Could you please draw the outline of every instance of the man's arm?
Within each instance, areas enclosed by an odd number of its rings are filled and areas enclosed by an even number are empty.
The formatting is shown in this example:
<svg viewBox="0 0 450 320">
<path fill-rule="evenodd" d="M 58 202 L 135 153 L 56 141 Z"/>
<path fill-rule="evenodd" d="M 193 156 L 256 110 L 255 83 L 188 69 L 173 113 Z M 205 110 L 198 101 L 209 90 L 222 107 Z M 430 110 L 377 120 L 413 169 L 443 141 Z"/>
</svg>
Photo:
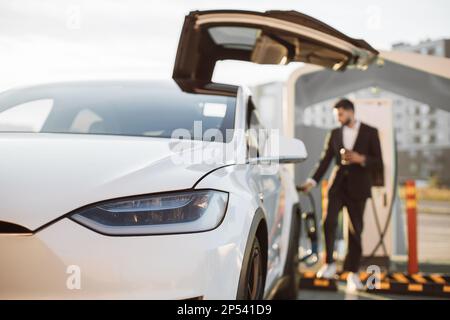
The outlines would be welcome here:
<svg viewBox="0 0 450 320">
<path fill-rule="evenodd" d="M 318 164 L 312 177 L 312 178 L 316 184 L 317 183 L 322 179 L 335 155 L 334 150 L 332 145 L 333 131 L 328 134 L 328 135 L 325 141 L 324 146 L 324 150 L 322 153 L 321 158 Z"/>
</svg>

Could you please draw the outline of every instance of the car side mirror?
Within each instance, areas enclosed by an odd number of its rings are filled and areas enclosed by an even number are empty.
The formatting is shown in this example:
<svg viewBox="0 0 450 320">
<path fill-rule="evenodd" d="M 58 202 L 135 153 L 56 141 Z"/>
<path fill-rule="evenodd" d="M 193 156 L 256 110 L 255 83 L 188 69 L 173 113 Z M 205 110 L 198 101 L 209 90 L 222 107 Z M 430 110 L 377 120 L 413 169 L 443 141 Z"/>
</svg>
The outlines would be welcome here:
<svg viewBox="0 0 450 320">
<path fill-rule="evenodd" d="M 278 136 L 278 144 L 272 145 L 266 148 L 261 156 L 254 158 L 250 159 L 250 163 L 266 163 L 270 162 L 287 163 L 297 163 L 306 160 L 307 156 L 307 152 L 304 144 L 301 140 L 293 138 L 289 138 L 284 136 Z"/>
</svg>

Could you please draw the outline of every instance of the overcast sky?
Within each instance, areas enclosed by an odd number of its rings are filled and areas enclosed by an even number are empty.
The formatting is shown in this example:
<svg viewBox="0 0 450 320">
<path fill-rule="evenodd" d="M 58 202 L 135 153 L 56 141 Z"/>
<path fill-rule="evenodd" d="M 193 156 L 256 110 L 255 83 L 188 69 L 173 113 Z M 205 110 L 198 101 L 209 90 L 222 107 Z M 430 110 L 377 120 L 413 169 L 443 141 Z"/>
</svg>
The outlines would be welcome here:
<svg viewBox="0 0 450 320">
<path fill-rule="evenodd" d="M 88 0 L 84 1 L 68 0 L 0 0 L 0 91 L 18 85 L 65 80 L 105 78 L 170 78 L 183 18 L 190 10 L 231 8 L 261 11 L 273 9 L 295 10 L 305 13 L 325 22 L 350 36 L 364 39 L 378 49 L 390 49 L 392 44 L 399 41 L 416 43 L 427 38 L 436 39 L 450 37 L 450 0 L 380 0 L 376 1 L 354 0 L 267 0 L 211 0 L 207 1 L 139 0 Z M 280 79 L 296 66 L 285 67 L 255 66 L 235 63 L 219 66 L 215 79 L 221 81 L 233 81 L 239 70 L 239 82 L 250 84 Z"/>
</svg>

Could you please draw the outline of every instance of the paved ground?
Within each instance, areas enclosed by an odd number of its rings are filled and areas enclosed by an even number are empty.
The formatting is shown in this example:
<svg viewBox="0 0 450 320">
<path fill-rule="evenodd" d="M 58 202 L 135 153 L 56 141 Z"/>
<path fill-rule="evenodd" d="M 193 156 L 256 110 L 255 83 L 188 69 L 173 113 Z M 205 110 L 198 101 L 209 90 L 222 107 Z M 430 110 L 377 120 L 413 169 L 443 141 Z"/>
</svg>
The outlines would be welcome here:
<svg viewBox="0 0 450 320">
<path fill-rule="evenodd" d="M 418 202 L 418 253 L 420 262 L 445 262 L 450 264 L 450 202 L 436 201 L 424 201 L 422 200 Z M 406 227 L 406 213 L 404 217 L 404 223 Z M 402 208 L 404 212 L 404 203 L 402 203 Z"/>
<path fill-rule="evenodd" d="M 416 300 L 441 299 L 441 298 L 406 295 L 382 294 L 373 294 L 366 292 L 361 292 L 356 294 L 352 294 L 346 293 L 344 283 L 341 283 L 338 287 L 338 291 L 334 292 L 314 290 L 305 290 L 303 289 L 299 291 L 298 299 L 301 300 Z"/>
<path fill-rule="evenodd" d="M 418 215 L 418 249 L 419 261 L 425 262 L 426 261 L 434 261 L 432 262 L 445 261 L 450 262 L 450 214 L 440 214 L 422 213 Z"/>
<path fill-rule="evenodd" d="M 443 202 L 423 202 L 419 208 L 418 221 L 418 248 L 420 267 L 421 271 L 425 272 L 450 273 L 450 204 Z M 321 300 L 363 300 L 420 299 L 440 299 L 432 297 L 386 294 L 372 294 L 367 292 L 363 292 L 355 294 L 346 293 L 344 282 L 340 282 L 338 286 L 338 291 L 334 292 L 314 290 L 303 290 L 299 291 L 298 299 Z M 406 261 L 394 263 L 396 269 L 400 271 L 406 268 Z"/>
</svg>

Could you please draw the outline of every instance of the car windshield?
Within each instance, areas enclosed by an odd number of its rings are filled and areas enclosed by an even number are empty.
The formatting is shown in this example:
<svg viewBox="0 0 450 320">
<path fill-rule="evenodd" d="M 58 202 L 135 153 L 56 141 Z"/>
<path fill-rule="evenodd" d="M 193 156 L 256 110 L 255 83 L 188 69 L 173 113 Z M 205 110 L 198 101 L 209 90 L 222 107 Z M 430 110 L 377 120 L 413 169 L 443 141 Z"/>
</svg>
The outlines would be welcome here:
<svg viewBox="0 0 450 320">
<path fill-rule="evenodd" d="M 106 83 L 98 82 L 46 85 L 7 91 L 0 95 L 0 132 L 66 133 L 87 134 L 98 134 L 171 138 L 178 128 L 189 133 L 191 139 L 202 140 L 207 129 L 217 130 L 227 142 L 231 139 L 234 122 L 236 98 L 226 96 L 184 93 L 172 82 L 144 82 Z M 215 134 L 207 134 L 210 141 Z"/>
</svg>

